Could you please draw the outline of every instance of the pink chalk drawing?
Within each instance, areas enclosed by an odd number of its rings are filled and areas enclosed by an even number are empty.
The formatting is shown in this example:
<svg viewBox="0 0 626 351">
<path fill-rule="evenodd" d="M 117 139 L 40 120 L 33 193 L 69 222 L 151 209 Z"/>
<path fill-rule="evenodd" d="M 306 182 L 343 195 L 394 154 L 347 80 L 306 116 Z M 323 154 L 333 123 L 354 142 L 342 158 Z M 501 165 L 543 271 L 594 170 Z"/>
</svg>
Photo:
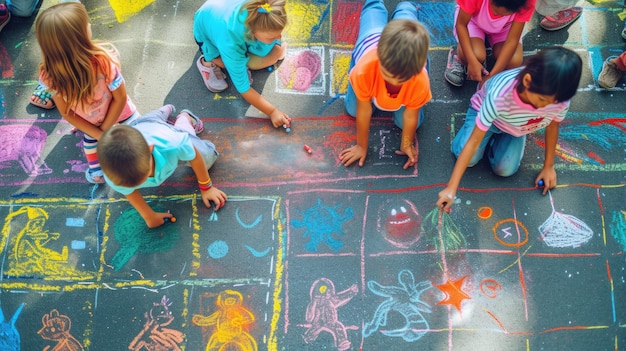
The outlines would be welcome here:
<svg viewBox="0 0 626 351">
<path fill-rule="evenodd" d="M 306 310 L 306 319 L 308 328 L 303 335 L 304 340 L 307 344 L 317 339 L 320 333 L 324 331 L 332 335 L 334 339 L 334 345 L 339 351 L 348 350 L 352 344 L 347 337 L 346 327 L 338 319 L 337 309 L 347 303 L 357 294 L 358 290 L 357 286 L 353 285 L 349 288 L 343 291 L 337 293 L 333 282 L 326 278 L 320 278 L 313 283 L 310 290 L 310 301 Z"/>
<path fill-rule="evenodd" d="M 293 89 L 302 92 L 309 90 L 312 84 L 319 75 L 321 70 L 321 59 L 319 55 L 313 51 L 309 50 L 304 50 L 295 55 L 287 57 L 278 70 L 278 77 L 284 88 Z"/>
<path fill-rule="evenodd" d="M 12 63 L 11 58 L 7 50 L 0 41 L 0 71 L 2 79 L 14 78 L 14 69 Z"/>
<path fill-rule="evenodd" d="M 81 344 L 75 337 L 70 334 L 71 324 L 71 320 L 68 316 L 61 314 L 56 309 L 52 309 L 49 314 L 45 314 L 42 318 L 42 328 L 37 332 L 43 339 L 53 341 L 57 343 L 54 347 L 47 346 L 43 349 L 46 351 L 80 351 L 85 350 Z"/>
<path fill-rule="evenodd" d="M 34 176 L 52 173 L 52 169 L 49 168 L 44 161 L 40 160 L 41 155 L 47 139 L 47 133 L 40 127 L 33 125 L 5 125 L 0 127 L 0 133 L 3 137 L 3 141 L 0 145 L 0 168 L 8 168 L 11 161 L 17 161 L 26 174 L 30 176 Z"/>
<path fill-rule="evenodd" d="M 588 242 L 593 236 L 593 231 L 581 220 L 573 216 L 557 212 L 554 208 L 554 202 L 550 192 L 548 191 L 552 208 L 552 213 L 548 219 L 538 228 L 542 239 L 548 246 L 561 248 L 570 247 L 578 247 Z"/>
<path fill-rule="evenodd" d="M 145 315 L 146 320 L 143 328 L 137 336 L 132 341 L 128 347 L 130 351 L 157 350 L 180 351 L 179 344 L 184 341 L 183 333 L 175 329 L 167 328 L 173 321 L 174 317 L 169 309 L 172 304 L 165 294 L 159 303 L 153 303 L 153 307 Z"/>
</svg>

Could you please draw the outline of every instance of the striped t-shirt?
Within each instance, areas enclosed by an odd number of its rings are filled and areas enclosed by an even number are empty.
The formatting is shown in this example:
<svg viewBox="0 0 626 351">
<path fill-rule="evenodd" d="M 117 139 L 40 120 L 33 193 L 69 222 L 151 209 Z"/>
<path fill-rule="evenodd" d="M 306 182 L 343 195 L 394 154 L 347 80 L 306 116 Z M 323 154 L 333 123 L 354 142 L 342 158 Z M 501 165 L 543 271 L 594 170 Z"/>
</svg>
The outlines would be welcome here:
<svg viewBox="0 0 626 351">
<path fill-rule="evenodd" d="M 479 112 L 476 118 L 476 126 L 483 131 L 487 131 L 492 124 L 504 132 L 514 136 L 519 137 L 548 126 L 552 121 L 561 122 L 569 109 L 570 101 L 552 104 L 542 108 L 536 108 L 532 105 L 526 103 L 521 100 L 515 88 L 517 84 L 517 76 L 523 67 L 501 72 L 487 81 L 471 98 L 471 107 Z"/>
</svg>

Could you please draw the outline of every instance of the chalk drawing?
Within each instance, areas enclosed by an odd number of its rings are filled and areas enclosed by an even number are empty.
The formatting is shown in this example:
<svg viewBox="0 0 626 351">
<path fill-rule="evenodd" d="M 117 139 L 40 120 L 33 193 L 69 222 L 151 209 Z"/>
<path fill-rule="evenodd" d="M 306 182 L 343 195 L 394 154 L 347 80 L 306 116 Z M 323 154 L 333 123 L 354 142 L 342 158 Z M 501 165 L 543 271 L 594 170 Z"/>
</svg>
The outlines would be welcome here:
<svg viewBox="0 0 626 351">
<path fill-rule="evenodd" d="M 229 247 L 227 243 L 225 241 L 221 240 L 216 240 L 208 246 L 208 253 L 211 258 L 217 259 L 225 257 L 228 253 L 229 251 Z"/>
<path fill-rule="evenodd" d="M 111 7 L 115 13 L 118 22 L 122 23 L 126 21 L 136 14 L 140 12 L 147 6 L 153 3 L 155 0 L 109 0 Z"/>
<path fill-rule="evenodd" d="M 0 71 L 2 79 L 6 79 L 13 78 L 14 74 L 12 62 L 11 58 L 7 50 L 0 41 Z"/>
<path fill-rule="evenodd" d="M 461 309 L 461 303 L 466 299 L 472 299 L 467 293 L 462 290 L 463 283 L 467 276 L 463 276 L 463 277 L 455 281 L 448 279 L 444 284 L 440 285 L 435 285 L 438 289 L 442 291 L 445 295 L 443 299 L 436 304 L 438 305 L 442 305 L 446 304 L 454 306 L 460 313 Z"/>
<path fill-rule="evenodd" d="M 379 208 L 377 225 L 379 230 L 387 241 L 396 247 L 407 248 L 417 242 L 420 238 L 422 227 L 422 218 L 415 205 L 411 201 L 404 199 L 400 200 L 390 199 L 384 202 Z"/>
<path fill-rule="evenodd" d="M 483 294 L 488 297 L 493 299 L 497 297 L 498 296 L 498 292 L 502 290 L 502 287 L 496 280 L 492 279 L 484 279 L 480 284 L 480 289 Z"/>
<path fill-rule="evenodd" d="M 242 351 L 254 351 L 258 350 L 257 343 L 255 339 L 247 332 L 255 320 L 255 315 L 243 305 L 243 297 L 240 292 L 232 290 L 225 290 L 219 293 L 215 303 L 217 310 L 208 316 L 197 314 L 193 315 L 192 319 L 193 325 L 204 327 L 214 327 L 215 331 L 211 336 L 206 347 L 206 351 L 217 351 L 234 349 Z"/>
<path fill-rule="evenodd" d="M 307 329 L 303 336 L 304 341 L 308 344 L 316 340 L 321 332 L 326 332 L 333 336 L 334 345 L 337 350 L 342 351 L 350 349 L 351 343 L 348 339 L 346 329 L 343 323 L 339 321 L 338 316 L 337 309 L 346 304 L 359 292 L 356 284 L 351 286 L 347 289 L 340 292 L 336 292 L 334 284 L 330 279 L 324 278 L 320 278 L 313 283 L 310 289 L 310 300 L 306 310 Z"/>
<path fill-rule="evenodd" d="M 162 350 L 179 351 L 182 349 L 178 346 L 184 341 L 183 333 L 175 329 L 167 328 L 173 321 L 174 317 L 169 309 L 172 303 L 165 294 L 159 303 L 154 303 L 148 312 L 145 313 L 145 321 L 143 329 L 138 333 L 127 348 L 132 351 L 155 350 Z"/>
<path fill-rule="evenodd" d="M 3 272 L 5 276 L 30 276 L 65 277 L 73 277 L 77 279 L 89 279 L 92 275 L 74 269 L 68 262 L 69 255 L 67 246 L 63 246 L 62 251 L 58 252 L 46 247 L 50 242 L 59 240 L 61 233 L 50 233 L 45 227 L 49 215 L 45 210 L 36 207 L 24 206 L 6 216 L 2 232 L 2 244 L 0 250 L 7 249 L 8 269 Z"/>
<path fill-rule="evenodd" d="M 321 74 L 324 67 L 324 47 L 318 46 L 299 49 L 288 48 L 287 53 L 283 62 L 277 70 L 276 81 L 277 91 L 283 93 L 290 94 L 321 95 L 325 94 L 325 74 Z"/>
<path fill-rule="evenodd" d="M 505 246 L 512 247 L 520 247 L 526 244 L 528 241 L 529 234 L 527 229 L 522 222 L 516 219 L 510 218 L 499 221 L 495 224 L 492 229 L 496 241 Z"/>
<path fill-rule="evenodd" d="M 421 294 L 433 286 L 429 281 L 423 281 L 417 284 L 411 271 L 407 270 L 403 270 L 398 273 L 398 278 L 399 286 L 384 286 L 375 281 L 368 281 L 367 286 L 370 291 L 376 295 L 387 298 L 385 301 L 378 306 L 371 321 L 364 324 L 363 331 L 363 336 L 367 337 L 378 330 L 384 335 L 392 337 L 400 337 L 409 343 L 417 340 L 424 336 L 429 329 L 429 324 L 422 314 L 431 312 L 431 306 L 420 299 Z M 383 327 L 393 327 L 387 326 L 388 314 L 391 312 L 399 313 L 405 320 L 405 324 L 394 329 L 380 329 Z"/>
<path fill-rule="evenodd" d="M 352 45 L 356 42 L 358 34 L 360 15 L 362 6 L 361 2 L 354 1 L 338 0 L 332 17 L 332 42 L 338 44 L 348 44 Z"/>
<path fill-rule="evenodd" d="M 113 257 L 110 263 L 116 271 L 120 269 L 137 253 L 154 253 L 171 249 L 178 240 L 179 236 L 179 226 L 175 224 L 164 225 L 156 228 L 148 228 L 145 224 L 144 220 L 135 208 L 129 208 L 122 213 L 116 220 L 114 224 L 114 231 L 115 237 L 119 243 L 120 247 Z M 162 209 L 157 208 L 153 209 L 158 212 L 166 212 Z"/>
<path fill-rule="evenodd" d="M 626 211 L 623 210 L 619 211 L 614 211 L 612 214 L 612 220 L 609 226 L 611 235 L 621 246 L 623 251 L 626 251 Z"/>
<path fill-rule="evenodd" d="M 430 44 L 431 48 L 444 46 L 447 47 L 456 45 L 456 40 L 453 35 L 454 18 L 455 2 L 420 2 L 418 6 L 418 20 L 423 23 L 430 33 Z"/>
<path fill-rule="evenodd" d="M 346 94 L 349 80 L 348 78 L 349 68 L 351 57 L 351 51 L 343 50 L 329 49 L 330 65 L 330 90 L 329 95 L 332 97 L 342 96 Z"/>
<path fill-rule="evenodd" d="M 49 174 L 53 171 L 40 158 L 47 139 L 47 133 L 40 127 L 33 125 L 4 125 L 0 127 L 0 133 L 3 137 L 3 141 L 0 145 L 0 169 L 5 168 L 11 168 L 9 161 L 17 161 L 26 174 L 30 176 L 36 176 L 42 174 Z"/>
<path fill-rule="evenodd" d="M 53 309 L 47 314 L 43 315 L 42 320 L 42 328 L 36 332 L 43 338 L 42 339 L 56 342 L 55 347 L 46 346 L 43 350 L 58 351 L 80 351 L 84 350 L 82 344 L 70 333 L 71 325 L 71 319 L 67 316 L 59 313 L 57 309 Z"/>
<path fill-rule="evenodd" d="M 492 216 L 493 212 L 493 211 L 490 207 L 486 206 L 483 206 L 478 209 L 477 214 L 478 217 L 483 220 L 488 219 Z"/>
<path fill-rule="evenodd" d="M 354 215 L 354 211 L 350 208 L 346 208 L 343 214 L 338 213 L 337 209 L 341 205 L 336 205 L 332 207 L 322 204 L 322 200 L 318 198 L 318 202 L 316 206 L 311 207 L 302 213 L 304 218 L 301 220 L 291 220 L 291 226 L 295 228 L 307 227 L 303 237 L 309 237 L 310 241 L 306 245 L 306 249 L 312 252 L 317 252 L 320 244 L 324 243 L 337 253 L 344 245 L 343 241 L 334 239 L 332 235 L 335 234 L 343 236 L 344 234 L 341 228 L 343 223 L 351 219 Z"/>
<path fill-rule="evenodd" d="M 290 1 L 286 2 L 285 10 L 289 15 L 289 24 L 283 32 L 283 36 L 290 42 L 307 42 L 322 29 L 322 25 L 327 17 L 330 10 L 329 0 L 315 0 L 311 1 Z M 322 32 L 329 33 L 328 28 Z"/>
<path fill-rule="evenodd" d="M 427 214 L 423 221 L 424 234 L 427 241 L 439 252 L 443 252 L 467 249 L 467 242 L 464 236 L 449 214 L 437 207 L 436 207 Z"/>
<path fill-rule="evenodd" d="M 263 217 L 264 216 L 260 215 L 250 224 L 247 224 L 242 221 L 239 215 L 239 207 L 237 207 L 235 214 L 236 219 L 239 224 L 243 227 L 247 229 L 249 229 L 253 228 L 257 225 L 262 221 Z"/>
<path fill-rule="evenodd" d="M 2 309 L 0 309 L 0 350 L 5 351 L 20 351 L 20 336 L 18 331 L 15 326 L 15 324 L 24 306 L 23 302 L 17 309 L 9 321 L 6 321 Z"/>
<path fill-rule="evenodd" d="M 552 213 L 548 219 L 538 228 L 542 239 L 548 246 L 561 248 L 568 247 L 578 247 L 588 242 L 593 236 L 593 231 L 581 220 L 573 216 L 557 212 L 554 208 L 554 201 L 549 191 L 550 202 L 552 207 Z"/>
</svg>

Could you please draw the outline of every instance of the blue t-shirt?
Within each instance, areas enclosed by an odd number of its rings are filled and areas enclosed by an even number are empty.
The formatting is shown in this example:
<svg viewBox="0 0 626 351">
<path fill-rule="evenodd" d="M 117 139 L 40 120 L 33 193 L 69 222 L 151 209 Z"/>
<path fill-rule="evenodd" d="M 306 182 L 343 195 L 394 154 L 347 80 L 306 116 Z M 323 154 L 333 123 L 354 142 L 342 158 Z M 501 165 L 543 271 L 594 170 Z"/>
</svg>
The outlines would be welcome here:
<svg viewBox="0 0 626 351">
<path fill-rule="evenodd" d="M 275 46 L 281 44 L 281 40 L 276 40 L 269 44 L 263 43 L 253 38 L 252 41 L 246 41 L 245 36 L 246 30 L 244 22 L 248 14 L 247 9 L 242 11 L 242 7 L 246 0 L 207 0 L 196 12 L 194 18 L 194 36 L 196 41 L 200 43 L 205 60 L 209 62 L 220 55 L 230 78 L 239 93 L 246 93 L 250 88 L 247 64 L 249 60 L 249 54 L 263 57 L 268 55 Z"/>
</svg>

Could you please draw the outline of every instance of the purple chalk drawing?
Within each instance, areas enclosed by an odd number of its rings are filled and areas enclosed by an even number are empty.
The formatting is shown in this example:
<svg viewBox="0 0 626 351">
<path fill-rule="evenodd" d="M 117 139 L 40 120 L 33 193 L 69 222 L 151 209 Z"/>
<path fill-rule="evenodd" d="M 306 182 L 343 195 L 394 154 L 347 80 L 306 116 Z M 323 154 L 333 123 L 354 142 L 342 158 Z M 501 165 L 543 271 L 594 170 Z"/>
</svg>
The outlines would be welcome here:
<svg viewBox="0 0 626 351">
<path fill-rule="evenodd" d="M 34 125 L 5 125 L 0 127 L 0 133 L 3 137 L 3 141 L 0 145 L 0 167 L 7 167 L 3 164 L 13 161 L 17 161 L 27 175 L 34 176 L 52 173 L 52 169 L 49 168 L 44 161 L 40 160 L 41 154 L 47 139 L 47 133 L 39 127 Z"/>
<path fill-rule="evenodd" d="M 349 288 L 340 292 L 336 292 L 334 284 L 330 279 L 324 278 L 320 278 L 313 283 L 310 290 L 310 301 L 306 310 L 306 319 L 308 328 L 305 332 L 303 338 L 306 344 L 316 340 L 320 333 L 324 331 L 332 335 L 334 340 L 334 345 L 339 351 L 348 350 L 352 344 L 347 338 L 346 327 L 338 319 L 337 309 L 347 303 L 357 294 L 358 290 L 357 286 L 353 285 Z"/>
</svg>

